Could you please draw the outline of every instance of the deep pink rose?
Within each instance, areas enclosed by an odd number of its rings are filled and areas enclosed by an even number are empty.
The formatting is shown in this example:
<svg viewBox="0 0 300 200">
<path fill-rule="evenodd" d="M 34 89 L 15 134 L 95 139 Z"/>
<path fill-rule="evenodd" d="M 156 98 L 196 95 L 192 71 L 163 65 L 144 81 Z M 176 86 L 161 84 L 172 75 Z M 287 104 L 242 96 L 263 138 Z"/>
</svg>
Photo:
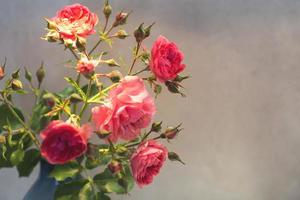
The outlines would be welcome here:
<svg viewBox="0 0 300 200">
<path fill-rule="evenodd" d="M 167 150 L 164 146 L 153 140 L 149 140 L 139 145 L 139 146 L 136 151 L 132 156 L 130 160 L 131 162 L 131 167 L 134 179 L 140 187 L 147 185 L 153 182 L 153 178 L 157 175 L 159 174 L 160 170 L 164 163 L 168 155 L 168 151 Z"/>
<path fill-rule="evenodd" d="M 107 103 L 105 105 L 94 107 L 92 110 L 92 119 L 95 125 L 97 130 L 101 132 L 109 132 L 111 133 L 109 137 L 111 141 L 115 142 L 119 139 L 127 140 L 127 141 L 135 139 L 141 133 L 141 129 L 146 128 L 151 122 L 152 118 L 155 113 L 155 107 L 153 99 L 148 92 L 145 87 L 143 80 L 136 76 L 126 76 L 121 80 L 119 85 L 115 88 L 110 91 Z"/>
<path fill-rule="evenodd" d="M 68 162 L 80 156 L 86 151 L 87 147 L 87 140 L 91 132 L 91 131 L 88 125 L 86 125 L 81 128 L 79 128 L 72 124 L 65 122 L 57 120 L 58 121 L 53 121 L 42 131 L 40 135 L 43 140 L 41 148 L 41 154 L 49 163 L 54 164 L 63 164 Z"/>
<path fill-rule="evenodd" d="M 56 16 L 49 21 L 53 21 L 56 25 L 56 28 L 59 33 L 61 38 L 64 39 L 76 40 L 77 36 L 85 38 L 89 35 L 96 33 L 95 29 L 94 31 L 94 27 L 98 22 L 98 18 L 96 14 L 91 12 L 88 8 L 80 4 L 75 4 L 67 6 L 66 6 L 62 9 L 58 11 Z"/>
<path fill-rule="evenodd" d="M 85 76 L 89 76 L 93 74 L 95 70 L 95 68 L 98 64 L 98 61 L 94 60 L 89 60 L 85 57 L 81 59 L 80 59 L 77 64 L 77 68 L 76 66 L 77 72 L 78 72 L 84 75 Z"/>
<path fill-rule="evenodd" d="M 164 82 L 169 80 L 173 80 L 177 75 L 185 69 L 185 65 L 182 62 L 184 58 L 184 54 L 180 51 L 175 43 L 171 42 L 163 36 L 159 36 L 159 37 L 155 42 L 152 49 L 151 54 L 150 68 L 151 70 L 159 81 Z"/>
</svg>

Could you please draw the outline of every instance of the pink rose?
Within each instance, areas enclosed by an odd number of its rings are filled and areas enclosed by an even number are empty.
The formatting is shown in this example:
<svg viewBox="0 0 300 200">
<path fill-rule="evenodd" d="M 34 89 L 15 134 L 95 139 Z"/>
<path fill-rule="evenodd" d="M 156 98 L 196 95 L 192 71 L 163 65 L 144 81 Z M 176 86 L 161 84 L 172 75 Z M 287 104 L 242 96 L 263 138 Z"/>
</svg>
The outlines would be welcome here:
<svg viewBox="0 0 300 200">
<path fill-rule="evenodd" d="M 56 29 L 60 35 L 61 38 L 67 40 L 76 40 L 77 36 L 85 38 L 89 35 L 96 33 L 95 29 L 94 31 L 94 27 L 98 22 L 98 18 L 96 14 L 91 12 L 88 8 L 80 4 L 74 4 L 72 5 L 66 6 L 62 9 L 58 11 L 56 16 L 50 20 L 54 22 L 56 26 Z"/>
<path fill-rule="evenodd" d="M 108 101 L 105 105 L 94 107 L 92 110 L 92 120 L 95 125 L 97 130 L 101 132 L 109 132 L 111 133 L 109 137 L 111 141 L 115 142 L 119 139 L 123 139 L 129 141 L 135 139 L 141 133 L 141 129 L 146 128 L 151 122 L 153 116 L 155 112 L 155 107 L 153 99 L 147 91 L 144 84 L 143 80 L 136 76 L 127 76 L 121 80 L 119 85 L 115 88 L 111 90 L 109 94 Z"/>
<path fill-rule="evenodd" d="M 83 74 L 83 75 L 89 77 L 87 76 L 91 76 L 94 73 L 95 69 L 95 68 L 98 64 L 98 61 L 94 60 L 89 60 L 85 57 L 83 58 L 78 61 L 76 69 L 77 69 L 77 72 Z"/>
<path fill-rule="evenodd" d="M 168 155 L 168 151 L 167 150 L 164 146 L 153 140 L 149 140 L 139 145 L 139 146 L 136 151 L 132 156 L 130 160 L 131 164 L 132 173 L 135 180 L 140 187 L 147 185 L 153 182 L 153 178 L 157 175 L 159 174 L 160 170 L 164 163 Z"/>
<path fill-rule="evenodd" d="M 177 75 L 185 69 L 185 65 L 183 64 L 182 63 L 184 56 L 182 52 L 180 51 L 175 43 L 169 41 L 169 40 L 162 36 L 160 36 L 155 42 L 152 49 L 151 54 L 150 68 L 151 70 L 159 81 L 164 82 L 166 81 L 175 79 Z"/>
<path fill-rule="evenodd" d="M 86 151 L 87 147 L 87 140 L 91 132 L 91 131 L 88 125 L 86 125 L 81 128 L 76 127 L 72 124 L 57 120 L 58 121 L 53 121 L 42 131 L 40 135 L 43 141 L 41 148 L 41 154 L 49 163 L 54 164 L 64 164 L 80 156 Z"/>
</svg>

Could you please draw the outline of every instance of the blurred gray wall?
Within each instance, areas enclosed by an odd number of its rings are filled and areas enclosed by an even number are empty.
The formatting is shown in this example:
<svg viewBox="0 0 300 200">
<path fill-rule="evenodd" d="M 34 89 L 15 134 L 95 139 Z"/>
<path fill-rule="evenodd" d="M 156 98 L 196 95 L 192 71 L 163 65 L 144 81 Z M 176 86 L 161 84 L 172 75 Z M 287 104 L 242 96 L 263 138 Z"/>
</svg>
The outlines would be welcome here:
<svg viewBox="0 0 300 200">
<path fill-rule="evenodd" d="M 125 30 L 131 30 L 141 22 L 156 22 L 152 38 L 145 44 L 150 48 L 157 35 L 162 34 L 177 42 L 186 55 L 185 62 L 187 66 L 186 74 L 190 74 L 193 78 L 185 82 L 187 98 L 183 99 L 178 96 L 163 94 L 157 101 L 158 110 L 157 119 L 164 119 L 165 123 L 174 124 L 183 121 L 185 129 L 181 137 L 167 147 L 179 153 L 187 164 L 186 167 L 176 163 L 168 163 L 152 185 L 141 189 L 137 188 L 128 196 L 115 197 L 119 200 L 236 200 L 300 200 L 300 194 L 300 40 L 300 0 L 149 0 L 145 1 L 135 0 L 112 0 L 116 10 L 124 9 L 135 10 Z M 44 32 L 45 24 L 41 18 L 53 16 L 58 8 L 75 1 L 61 0 L 0 0 L 0 59 L 7 55 L 9 71 L 14 67 L 27 66 L 31 69 L 36 69 L 42 59 L 46 62 L 48 74 L 45 86 L 52 90 L 61 89 L 63 82 L 62 74 L 70 74 L 70 70 L 63 67 L 61 63 L 71 56 L 68 52 L 64 52 L 60 46 L 49 44 L 39 39 Z M 0 200 L 17 200 L 21 198 L 36 178 L 38 170 L 29 178 L 19 179 L 15 170 L 0 170 Z M 126 42 L 116 43 L 117 47 L 116 55 L 123 54 L 129 63 L 129 45 L 134 44 L 132 37 Z M 100 12 L 102 2 L 98 0 L 81 1 L 95 11 Z M 20 100 L 21 104 L 29 108 L 31 104 L 29 100 Z"/>
</svg>

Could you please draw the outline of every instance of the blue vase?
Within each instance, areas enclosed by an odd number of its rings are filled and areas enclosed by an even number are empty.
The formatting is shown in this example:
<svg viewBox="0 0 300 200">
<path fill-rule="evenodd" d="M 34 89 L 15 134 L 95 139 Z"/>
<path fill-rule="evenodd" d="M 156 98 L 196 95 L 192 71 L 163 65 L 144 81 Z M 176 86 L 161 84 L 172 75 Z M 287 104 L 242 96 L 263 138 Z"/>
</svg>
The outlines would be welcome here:
<svg viewBox="0 0 300 200">
<path fill-rule="evenodd" d="M 54 196 L 55 190 L 58 184 L 53 178 L 49 178 L 49 173 L 53 170 L 54 166 L 50 164 L 43 160 L 40 163 L 40 170 L 38 178 L 34 184 L 32 186 L 23 199 L 24 200 L 53 200 Z"/>
</svg>

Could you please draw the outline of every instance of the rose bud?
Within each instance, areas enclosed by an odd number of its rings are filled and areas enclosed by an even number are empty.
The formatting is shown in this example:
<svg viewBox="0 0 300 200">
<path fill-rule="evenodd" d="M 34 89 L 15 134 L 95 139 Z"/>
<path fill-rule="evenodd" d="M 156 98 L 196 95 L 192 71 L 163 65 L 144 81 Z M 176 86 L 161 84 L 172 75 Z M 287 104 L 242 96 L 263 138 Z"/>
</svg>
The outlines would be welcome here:
<svg viewBox="0 0 300 200">
<path fill-rule="evenodd" d="M 54 164 L 64 164 L 81 156 L 87 149 L 87 141 L 90 136 L 91 129 L 87 124 L 80 128 L 70 123 L 69 123 L 58 120 L 51 122 L 41 133 L 40 135 L 43 141 L 41 147 L 41 154 L 49 163 Z"/>
<path fill-rule="evenodd" d="M 42 97 L 45 105 L 49 107 L 54 107 L 56 103 L 56 98 L 53 94 L 49 93 L 46 94 L 42 96 L 44 97 Z"/>
<path fill-rule="evenodd" d="M 135 180 L 140 187 L 142 187 L 149 184 L 153 182 L 153 178 L 157 175 L 159 174 L 160 170 L 164 163 L 168 155 L 168 151 L 165 147 L 154 140 L 149 140 L 139 145 L 139 146 L 136 151 L 132 156 L 130 160 L 131 164 L 132 173 Z"/>
<path fill-rule="evenodd" d="M 143 23 L 134 31 L 134 35 L 137 43 L 138 43 L 142 42 L 145 38 L 145 31 L 143 25 L 145 23 Z"/>
<path fill-rule="evenodd" d="M 115 21 L 113 25 L 115 27 L 120 25 L 124 25 L 125 24 L 130 13 L 122 12 L 121 12 L 116 16 Z"/>
<path fill-rule="evenodd" d="M 174 152 L 169 152 L 168 155 L 168 159 L 171 161 L 177 161 L 183 164 L 184 166 L 185 164 L 181 159 L 178 154 L 177 154 Z"/>
<path fill-rule="evenodd" d="M 152 124 L 151 131 L 156 132 L 160 132 L 160 131 L 162 128 L 162 121 L 160 122 L 156 122 Z"/>
<path fill-rule="evenodd" d="M 179 133 L 182 129 L 180 129 L 178 128 L 182 125 L 181 124 L 179 125 L 178 126 L 174 128 L 175 127 L 168 127 L 165 132 L 161 134 L 161 138 L 174 139 Z"/>
<path fill-rule="evenodd" d="M 111 172 L 112 173 L 114 174 L 119 172 L 122 170 L 122 166 L 121 163 L 115 160 L 111 161 L 111 162 L 108 166 L 108 168 Z"/>
<path fill-rule="evenodd" d="M 160 36 L 155 42 L 152 48 L 151 54 L 150 67 L 150 68 L 152 72 L 159 81 L 162 82 L 170 81 L 176 78 L 178 74 L 182 72 L 185 68 L 185 64 L 182 63 L 184 58 L 184 54 L 182 53 L 174 42 L 170 42 L 166 37 Z"/>
<path fill-rule="evenodd" d="M 125 30 L 120 30 L 115 34 L 115 38 L 116 37 L 120 39 L 126 39 L 124 38 L 128 37 L 128 35 Z"/>
<path fill-rule="evenodd" d="M 32 81 L 32 76 L 31 72 L 28 71 L 26 67 L 25 69 L 25 79 L 30 82 Z"/>
<path fill-rule="evenodd" d="M 105 15 L 106 19 L 108 19 L 112 12 L 112 8 L 110 4 L 109 6 L 109 1 L 107 0 L 105 1 L 105 5 L 103 9 L 103 14 Z"/>
<path fill-rule="evenodd" d="M 40 68 L 37 70 L 36 75 L 36 76 L 38 80 L 39 88 L 41 84 L 42 83 L 45 76 L 45 74 L 44 65 L 42 61 Z"/>
<path fill-rule="evenodd" d="M 80 59 L 77 64 L 77 72 L 83 75 L 87 78 L 89 79 L 94 73 L 96 65 L 97 66 L 99 62 L 99 61 L 94 60 L 90 60 L 86 57 L 84 57 Z"/>
<path fill-rule="evenodd" d="M 12 78 L 11 83 L 10 85 L 12 89 L 16 91 L 19 90 L 23 89 L 23 85 L 21 81 L 18 79 L 13 79 Z"/>
<path fill-rule="evenodd" d="M 122 74 L 118 71 L 113 71 L 108 74 L 107 75 L 113 83 L 118 83 L 121 79 L 122 78 Z"/>
<path fill-rule="evenodd" d="M 0 80 L 2 80 L 4 78 L 5 74 L 5 67 L 1 66 L 0 67 Z"/>
</svg>

